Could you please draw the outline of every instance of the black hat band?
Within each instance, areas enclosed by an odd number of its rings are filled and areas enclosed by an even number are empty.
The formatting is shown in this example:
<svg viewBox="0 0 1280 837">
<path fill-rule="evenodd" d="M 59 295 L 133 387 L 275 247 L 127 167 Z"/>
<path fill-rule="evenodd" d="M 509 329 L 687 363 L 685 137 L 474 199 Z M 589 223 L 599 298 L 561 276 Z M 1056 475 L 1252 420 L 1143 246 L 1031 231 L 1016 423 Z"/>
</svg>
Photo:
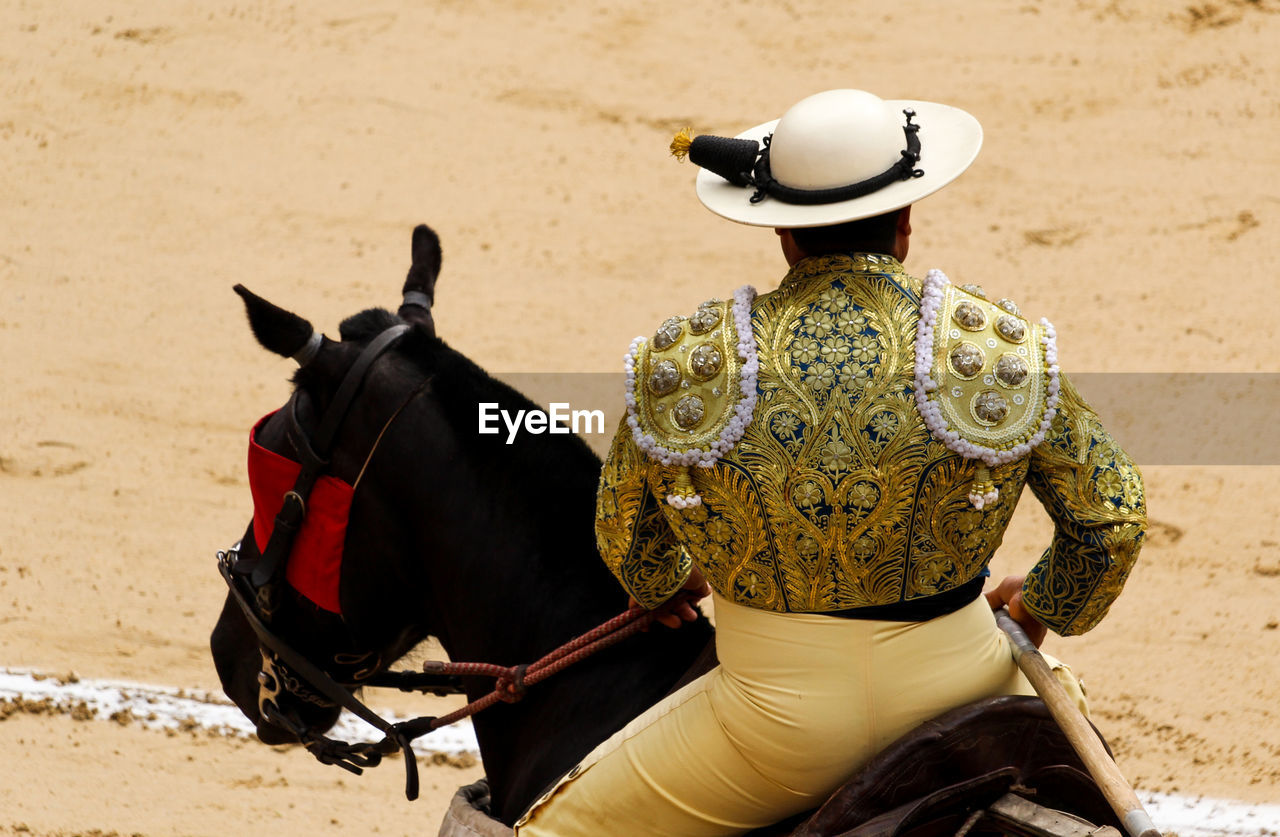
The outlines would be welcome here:
<svg viewBox="0 0 1280 837">
<path fill-rule="evenodd" d="M 913 109 L 905 109 L 906 123 L 903 128 L 907 147 L 901 151 L 901 156 L 887 171 L 847 186 L 812 190 L 789 187 L 778 182 L 772 175 L 769 158 L 772 133 L 763 139 L 763 148 L 755 141 L 702 135 L 693 139 L 688 148 L 689 159 L 698 165 L 720 176 L 735 186 L 743 187 L 752 186 L 756 190 L 749 201 L 754 204 L 771 197 L 789 204 L 812 205 L 835 203 L 865 196 L 893 183 L 922 176 L 925 172 L 915 166 L 920 160 L 919 126 L 912 121 L 916 115 Z"/>
</svg>

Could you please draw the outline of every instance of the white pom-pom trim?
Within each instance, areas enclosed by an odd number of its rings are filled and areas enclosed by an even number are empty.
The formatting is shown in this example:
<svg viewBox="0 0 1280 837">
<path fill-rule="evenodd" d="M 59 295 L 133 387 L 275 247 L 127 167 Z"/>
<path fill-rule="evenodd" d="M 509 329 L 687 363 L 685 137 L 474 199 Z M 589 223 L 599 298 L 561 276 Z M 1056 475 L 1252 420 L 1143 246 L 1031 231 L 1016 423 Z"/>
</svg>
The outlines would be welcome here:
<svg viewBox="0 0 1280 837">
<path fill-rule="evenodd" d="M 687 496 L 668 494 L 666 498 L 666 502 L 675 508 L 682 509 L 701 505 L 702 499 L 699 494 L 695 493 Z"/>
<path fill-rule="evenodd" d="M 759 364 L 756 343 L 751 325 L 751 306 L 757 294 L 753 286 L 747 285 L 735 291 L 731 310 L 738 338 L 738 355 L 742 361 L 739 376 L 741 397 L 727 425 L 707 449 L 694 448 L 686 451 L 674 451 L 658 444 L 652 437 L 642 431 L 637 413 L 636 388 L 636 365 L 645 337 L 636 337 L 624 359 L 628 421 L 636 445 L 651 459 L 667 466 L 677 465 L 710 468 L 739 441 L 753 417 L 757 396 L 756 389 Z M 667 502 L 678 509 L 701 504 L 701 496 L 694 494 L 686 497 L 668 495 Z"/>
<path fill-rule="evenodd" d="M 971 505 L 977 510 L 981 510 L 987 505 L 991 505 L 995 503 L 999 496 L 999 492 L 998 488 L 994 488 L 985 493 L 969 492 L 968 499 Z"/>
</svg>

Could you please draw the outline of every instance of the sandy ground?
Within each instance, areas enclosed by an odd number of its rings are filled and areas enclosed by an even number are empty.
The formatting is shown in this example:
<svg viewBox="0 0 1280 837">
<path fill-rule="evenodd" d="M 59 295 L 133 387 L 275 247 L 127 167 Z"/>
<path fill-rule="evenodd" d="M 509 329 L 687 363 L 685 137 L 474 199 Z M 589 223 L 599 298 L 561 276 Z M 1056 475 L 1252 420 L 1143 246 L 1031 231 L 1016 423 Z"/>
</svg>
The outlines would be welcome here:
<svg viewBox="0 0 1280 837">
<path fill-rule="evenodd" d="M 206 639 L 224 594 L 211 555 L 241 532 L 251 507 L 242 463 L 246 428 L 285 399 L 290 365 L 255 346 L 230 285 L 239 281 L 329 330 L 357 309 L 397 303 L 413 223 L 432 223 L 445 245 L 436 321 L 450 343 L 496 372 L 612 372 L 631 337 L 747 280 L 766 290 L 783 274 L 772 234 L 720 221 L 696 204 L 692 169 L 665 156 L 675 128 L 728 135 L 770 118 L 807 93 L 841 85 L 953 103 L 973 112 L 987 128 L 984 152 L 960 182 L 917 206 L 910 269 L 944 268 L 957 282 L 976 281 L 1056 323 L 1068 373 L 1215 373 L 1276 372 L 1280 202 L 1280 5 L 1273 0 L 992 0 L 978 4 L 848 2 L 560 4 L 544 0 L 395 2 L 40 2 L 8 0 L 0 9 L 0 666 L 214 689 Z M 1244 460 L 1190 459 L 1208 417 L 1221 420 L 1240 404 L 1192 389 L 1168 402 L 1159 434 L 1130 416 L 1119 435 L 1143 449 L 1153 530 L 1128 589 L 1106 621 L 1087 637 L 1048 644 L 1085 676 L 1100 724 L 1139 787 L 1280 802 L 1280 536 L 1277 449 L 1229 420 L 1218 430 L 1246 448 Z M 198 835 L 270 829 L 280 834 L 433 833 L 448 795 L 480 768 L 426 767 L 424 800 L 405 803 L 395 766 L 356 780 L 296 752 L 211 737 L 16 713 L 1 723 L 0 833 Z M 1046 518 L 1028 501 L 1008 537 L 995 572 L 1027 568 L 1048 538 Z M 1241 398 L 1267 415 L 1280 401 L 1264 387 Z"/>
</svg>

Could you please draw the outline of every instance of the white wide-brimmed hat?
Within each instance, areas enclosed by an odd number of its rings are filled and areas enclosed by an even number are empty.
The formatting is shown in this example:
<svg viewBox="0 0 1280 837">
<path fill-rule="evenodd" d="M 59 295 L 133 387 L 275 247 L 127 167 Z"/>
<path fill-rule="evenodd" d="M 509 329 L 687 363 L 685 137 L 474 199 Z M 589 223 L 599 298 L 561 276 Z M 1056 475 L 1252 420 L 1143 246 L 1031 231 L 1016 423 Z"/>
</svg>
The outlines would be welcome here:
<svg viewBox="0 0 1280 837">
<path fill-rule="evenodd" d="M 973 162 L 982 144 L 982 127 L 972 115 L 953 106 L 914 100 L 884 100 L 861 90 L 843 89 L 822 92 L 799 101 L 779 119 L 756 126 L 733 139 L 705 136 L 676 138 L 671 150 L 680 157 L 685 153 L 702 168 L 696 179 L 697 196 L 709 210 L 730 220 L 749 225 L 785 228 L 826 226 L 876 216 L 911 204 L 949 184 Z"/>
</svg>

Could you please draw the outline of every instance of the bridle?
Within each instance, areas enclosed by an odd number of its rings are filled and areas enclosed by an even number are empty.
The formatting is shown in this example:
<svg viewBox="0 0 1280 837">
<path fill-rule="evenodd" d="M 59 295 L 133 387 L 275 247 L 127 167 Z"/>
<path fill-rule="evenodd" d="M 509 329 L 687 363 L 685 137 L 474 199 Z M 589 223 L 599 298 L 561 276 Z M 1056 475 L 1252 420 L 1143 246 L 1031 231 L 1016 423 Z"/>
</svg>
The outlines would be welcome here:
<svg viewBox="0 0 1280 837">
<path fill-rule="evenodd" d="M 381 762 L 382 756 L 401 750 L 406 771 L 406 797 L 412 801 L 418 797 L 419 783 L 412 741 L 500 702 L 513 703 L 523 698 L 527 687 L 649 627 L 652 622 L 680 604 L 698 598 L 681 592 L 655 611 L 635 606 L 529 664 L 509 667 L 480 663 L 430 661 L 420 671 L 379 671 L 380 661 L 375 654 L 335 655 L 334 663 L 348 674 L 346 685 L 318 666 L 272 629 L 271 623 L 281 601 L 289 555 L 306 516 L 308 500 L 318 478 L 327 472 L 336 435 L 374 362 L 400 340 L 411 326 L 399 323 L 380 333 L 364 348 L 343 379 L 310 439 L 297 418 L 297 390 L 284 407 L 290 440 L 303 466 L 291 490 L 287 491 L 266 546 L 258 559 L 241 557 L 239 545 L 217 553 L 219 571 L 258 640 L 262 659 L 259 681 L 259 712 L 264 719 L 292 733 L 321 763 L 337 765 L 357 775 Z M 493 691 L 442 717 L 424 716 L 393 723 L 381 717 L 350 691 L 361 685 L 440 695 L 465 694 L 462 677 L 492 677 L 496 681 Z M 383 733 L 382 741 L 353 744 L 333 739 L 306 724 L 295 710 L 280 707 L 281 693 L 320 707 L 343 707 Z M 425 389 L 419 386 L 391 416 L 378 439 L 413 398 Z"/>
<path fill-rule="evenodd" d="M 219 571 L 258 640 L 263 663 L 259 679 L 259 711 L 264 719 L 291 732 L 322 763 L 337 765 L 357 774 L 380 763 L 382 755 L 401 750 L 406 767 L 406 794 L 410 800 L 418 796 L 417 766 L 411 748 L 412 740 L 432 730 L 433 716 L 395 723 L 385 720 L 351 693 L 352 686 L 382 686 L 441 695 L 465 693 L 460 677 L 449 674 L 389 671 L 377 673 L 377 659 L 370 663 L 367 654 L 334 661 L 351 676 L 345 686 L 280 637 L 269 625 L 280 604 L 288 560 L 294 541 L 306 518 L 308 500 L 317 480 L 328 471 L 335 438 L 373 363 L 396 344 L 411 327 L 400 323 L 381 332 L 365 347 L 342 379 L 314 434 L 308 438 L 297 417 L 297 391 L 284 406 L 289 436 L 302 467 L 293 487 L 286 493 L 266 547 L 258 559 L 241 558 L 239 546 L 217 553 Z M 296 711 L 280 707 L 279 698 L 283 692 L 316 706 L 345 708 L 385 734 L 380 742 L 351 744 L 330 738 L 304 723 Z"/>
</svg>

